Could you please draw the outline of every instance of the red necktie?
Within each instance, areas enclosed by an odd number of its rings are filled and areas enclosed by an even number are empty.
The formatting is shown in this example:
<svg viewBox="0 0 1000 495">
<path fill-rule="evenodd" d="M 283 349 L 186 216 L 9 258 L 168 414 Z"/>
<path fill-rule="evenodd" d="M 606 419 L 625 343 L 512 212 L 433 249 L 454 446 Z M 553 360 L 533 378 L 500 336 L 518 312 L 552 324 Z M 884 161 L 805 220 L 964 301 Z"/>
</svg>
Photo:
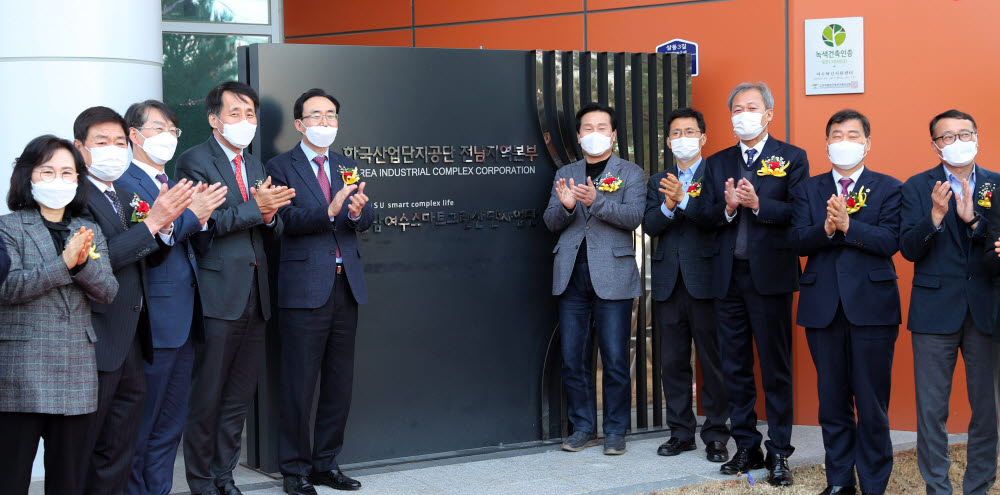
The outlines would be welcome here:
<svg viewBox="0 0 1000 495">
<path fill-rule="evenodd" d="M 850 178 L 843 178 L 838 181 L 842 187 L 841 196 L 849 196 L 848 186 L 854 181 Z"/>
<path fill-rule="evenodd" d="M 322 155 L 318 155 L 312 159 L 318 166 L 317 178 L 321 190 L 328 205 L 332 199 L 331 190 L 331 185 L 330 180 L 325 172 L 324 165 L 327 159 L 328 158 Z"/>
<path fill-rule="evenodd" d="M 321 190 L 328 205 L 332 199 L 331 190 L 331 184 L 323 166 L 328 158 L 322 155 L 319 155 L 313 158 L 313 162 L 318 165 L 317 179 Z M 339 245 L 336 248 L 336 256 L 338 259 L 342 258 Z"/>
<path fill-rule="evenodd" d="M 244 202 L 248 200 L 248 196 L 246 187 L 242 178 L 242 173 L 241 169 L 242 157 L 241 155 L 236 155 L 233 160 L 234 168 L 234 174 L 240 191 Z"/>
</svg>

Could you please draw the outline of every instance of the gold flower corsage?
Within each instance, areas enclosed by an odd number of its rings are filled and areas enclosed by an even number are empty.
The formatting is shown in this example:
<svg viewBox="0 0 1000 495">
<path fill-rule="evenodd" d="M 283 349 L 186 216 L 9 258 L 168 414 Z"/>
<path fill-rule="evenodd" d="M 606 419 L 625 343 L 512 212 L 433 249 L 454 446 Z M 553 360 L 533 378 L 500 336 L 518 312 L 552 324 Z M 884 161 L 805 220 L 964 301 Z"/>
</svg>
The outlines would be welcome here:
<svg viewBox="0 0 1000 495">
<path fill-rule="evenodd" d="M 599 185 L 596 189 L 603 192 L 615 192 L 621 187 L 622 183 L 621 179 L 616 176 L 608 174 L 603 178 L 599 181 Z"/>
<path fill-rule="evenodd" d="M 695 198 L 701 194 L 702 188 L 701 177 L 691 183 L 687 188 L 686 192 L 690 197 Z"/>
<path fill-rule="evenodd" d="M 773 156 L 769 158 L 761 160 L 762 165 L 760 169 L 756 172 L 758 176 L 764 176 L 785 177 L 786 173 L 785 171 L 790 164 L 783 158 L 778 156 Z"/>
<path fill-rule="evenodd" d="M 338 166 L 343 182 L 348 185 L 356 183 L 360 180 L 358 173 L 357 167 L 349 169 L 342 166 Z"/>
<path fill-rule="evenodd" d="M 866 204 L 867 195 L 871 190 L 859 185 L 846 199 L 845 204 L 847 213 L 850 215 L 855 213 L 867 205 Z"/>
<path fill-rule="evenodd" d="M 990 183 L 985 183 L 981 187 L 978 195 L 979 199 L 977 203 L 978 205 L 989 209 L 992 205 L 991 201 L 992 199 L 992 194 L 996 186 Z"/>
</svg>

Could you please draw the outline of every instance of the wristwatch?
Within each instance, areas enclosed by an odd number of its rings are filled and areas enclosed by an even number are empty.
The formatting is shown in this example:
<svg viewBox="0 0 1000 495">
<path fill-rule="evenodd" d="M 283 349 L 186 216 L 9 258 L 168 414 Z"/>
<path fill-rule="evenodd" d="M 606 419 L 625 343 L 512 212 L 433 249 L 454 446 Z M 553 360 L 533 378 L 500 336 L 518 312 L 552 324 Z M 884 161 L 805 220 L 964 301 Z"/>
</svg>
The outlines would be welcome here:
<svg viewBox="0 0 1000 495">
<path fill-rule="evenodd" d="M 983 217 L 979 214 L 981 213 L 976 212 L 973 218 L 968 222 L 966 222 L 966 226 L 970 228 L 977 222 L 981 220 Z"/>
</svg>

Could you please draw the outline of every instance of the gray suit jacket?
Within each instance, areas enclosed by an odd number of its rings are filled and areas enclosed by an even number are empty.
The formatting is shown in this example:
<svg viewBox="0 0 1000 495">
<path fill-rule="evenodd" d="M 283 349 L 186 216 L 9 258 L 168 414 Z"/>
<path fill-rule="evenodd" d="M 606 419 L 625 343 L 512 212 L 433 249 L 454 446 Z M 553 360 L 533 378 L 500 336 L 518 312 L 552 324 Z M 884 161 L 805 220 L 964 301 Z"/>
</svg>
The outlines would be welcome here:
<svg viewBox="0 0 1000 495">
<path fill-rule="evenodd" d="M 609 300 L 629 299 L 640 296 L 641 288 L 634 247 L 635 231 L 642 221 L 645 195 L 645 176 L 643 170 L 635 164 L 612 155 L 601 177 L 611 174 L 623 182 L 616 192 L 597 192 L 597 197 L 589 208 L 580 203 L 570 212 L 559 202 L 554 183 L 543 219 L 548 229 L 561 234 L 554 250 L 553 295 L 561 295 L 568 285 L 582 239 L 586 238 L 588 262 L 593 286 L 597 297 Z M 578 184 L 586 184 L 586 162 L 582 160 L 563 167 L 556 172 L 555 181 L 572 178 Z M 592 178 L 596 186 L 600 178 Z"/>
<path fill-rule="evenodd" d="M 184 152 L 178 159 L 176 167 L 177 179 L 185 178 L 210 184 L 221 182 L 228 187 L 225 203 L 214 211 L 210 217 L 215 220 L 215 236 L 211 250 L 198 257 L 199 273 L 199 289 L 204 316 L 226 320 L 236 320 L 241 316 L 249 299 L 251 284 L 256 270 L 261 311 L 265 321 L 271 317 L 267 262 L 264 246 L 264 236 L 280 236 L 283 226 L 280 216 L 275 214 L 273 227 L 266 227 L 255 199 L 251 197 L 245 203 L 242 198 L 231 163 L 213 135 L 207 141 Z M 247 192 L 258 181 L 267 179 L 261 160 L 244 151 L 244 166 L 247 178 Z"/>
<path fill-rule="evenodd" d="M 81 270 L 71 276 L 55 247 L 37 209 L 17 211 L 0 217 L 0 233 L 8 247 L 11 263 L 9 275 L 0 287 L 0 411 L 9 412 L 79 415 L 95 411 L 97 406 L 97 373 L 94 344 L 97 339 L 91 323 L 90 301 L 107 304 L 114 299 L 118 286 L 109 262 L 110 257 L 104 237 L 96 224 L 74 217 L 69 225 L 72 232 L 84 225 L 95 232 L 94 243 L 101 258 L 88 260 Z"/>
</svg>

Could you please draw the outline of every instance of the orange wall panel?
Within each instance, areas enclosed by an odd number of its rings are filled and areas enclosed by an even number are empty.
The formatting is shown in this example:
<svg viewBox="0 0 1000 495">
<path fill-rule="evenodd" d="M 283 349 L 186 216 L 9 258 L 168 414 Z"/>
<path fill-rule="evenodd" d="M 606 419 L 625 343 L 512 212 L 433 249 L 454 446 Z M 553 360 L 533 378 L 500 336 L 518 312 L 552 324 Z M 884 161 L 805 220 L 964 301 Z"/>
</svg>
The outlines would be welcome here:
<svg viewBox="0 0 1000 495">
<path fill-rule="evenodd" d="M 350 45 L 373 46 L 400 46 L 407 47 L 412 46 L 412 32 L 408 27 L 407 29 L 369 33 L 365 33 L 327 36 L 304 38 L 288 40 L 288 43 L 313 44 Z"/>
<path fill-rule="evenodd" d="M 657 5 L 671 3 L 687 2 L 691 0 L 588 0 L 587 5 L 588 12 L 592 12 L 605 9 L 610 9 L 625 8 L 641 6 Z"/>
<path fill-rule="evenodd" d="M 738 83 L 749 80 L 763 80 L 771 87 L 776 100 L 775 117 L 768 131 L 780 139 L 785 139 L 785 129 L 784 4 L 782 0 L 733 0 L 723 2 L 700 4 L 685 4 L 588 15 L 588 50 L 600 51 L 652 52 L 660 44 L 675 38 L 682 38 L 699 43 L 700 75 L 693 78 L 692 105 L 705 115 L 708 139 L 705 151 L 710 154 L 732 145 L 735 141 L 726 100 L 731 89 Z M 745 34 L 746 19 L 751 17 L 757 20 L 754 25 L 754 49 L 748 52 Z"/>
<path fill-rule="evenodd" d="M 1000 108 L 984 104 L 984 98 L 995 93 L 995 81 L 1000 79 L 1000 66 L 983 62 L 993 59 L 995 50 L 993 20 L 1000 15 L 1000 2 L 942 1 L 923 1 L 918 9 L 906 0 L 874 2 L 863 0 L 844 0 L 834 3 L 793 0 L 790 7 L 790 56 L 792 107 L 792 141 L 806 150 L 813 161 L 813 175 L 830 169 L 825 150 L 824 130 L 827 119 L 836 111 L 846 107 L 855 108 L 870 118 L 872 126 L 872 150 L 865 162 L 867 166 L 902 180 L 937 165 L 939 161 L 931 146 L 928 124 L 933 115 L 954 107 L 973 114 L 981 131 L 981 150 L 975 161 L 986 168 L 1000 171 L 1000 138 Z M 865 25 L 865 94 L 804 96 L 804 19 L 853 16 L 863 16 Z M 894 358 L 890 421 L 894 429 L 916 430 L 916 421 L 911 340 L 905 323 L 912 282 L 913 264 L 896 255 L 904 320 Z M 963 364 L 960 360 L 956 367 L 948 426 L 951 432 L 966 432 L 969 416 Z M 921 43 L 918 49 L 906 41 L 913 33 L 954 31 L 962 34 L 947 41 Z M 801 372 L 796 378 L 799 383 L 805 378 Z"/>
<path fill-rule="evenodd" d="M 416 46 L 423 47 L 505 49 L 524 50 L 542 49 L 547 50 L 583 50 L 583 15 L 512 21 L 503 21 L 416 29 Z"/>
<path fill-rule="evenodd" d="M 583 12 L 583 0 L 549 0 L 542 2 L 535 0 L 509 0 L 505 2 L 469 1 L 441 0 L 414 0 L 414 18 L 416 25 L 424 25 L 483 20 L 495 20 L 500 19 L 572 12 Z"/>
<path fill-rule="evenodd" d="M 409 0 L 367 0 L 363 1 L 343 0 L 286 0 L 284 4 L 285 36 L 290 37 L 404 27 L 411 27 L 411 4 Z"/>
</svg>

